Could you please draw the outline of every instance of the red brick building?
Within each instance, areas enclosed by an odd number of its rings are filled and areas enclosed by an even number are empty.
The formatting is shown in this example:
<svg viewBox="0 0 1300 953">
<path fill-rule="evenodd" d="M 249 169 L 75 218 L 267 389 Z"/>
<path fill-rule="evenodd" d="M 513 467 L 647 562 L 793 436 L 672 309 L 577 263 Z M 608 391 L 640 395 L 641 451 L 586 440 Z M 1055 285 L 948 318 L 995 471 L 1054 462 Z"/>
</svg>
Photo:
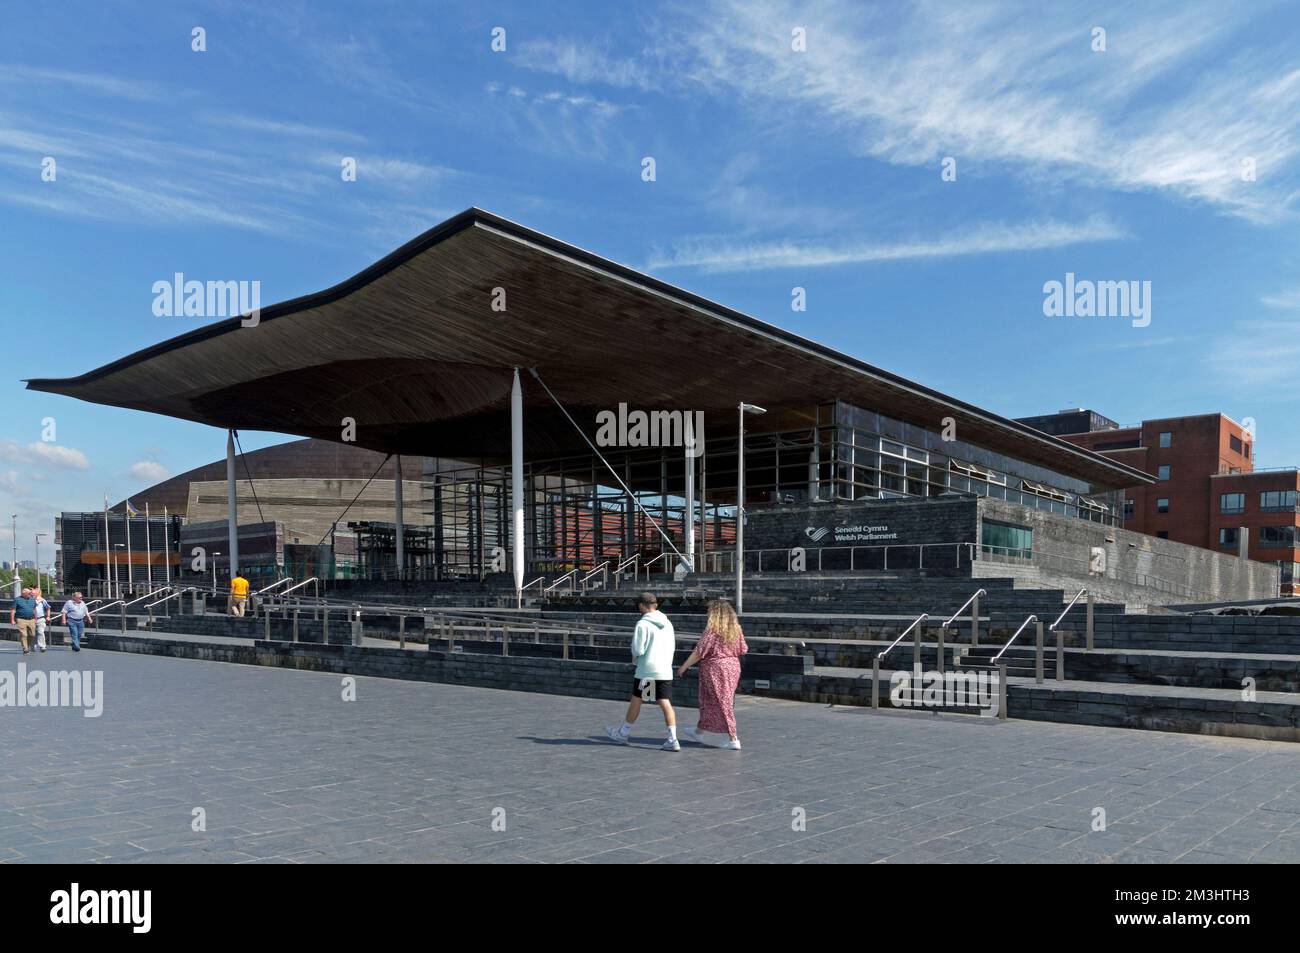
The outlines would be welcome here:
<svg viewBox="0 0 1300 953">
<path fill-rule="evenodd" d="M 1253 470 L 1253 436 L 1239 424 L 1222 414 L 1157 419 L 1126 427 L 1088 410 L 1078 409 L 1019 421 L 1156 476 L 1155 485 L 1125 490 L 1123 527 L 1134 531 L 1215 550 L 1244 553 L 1254 560 L 1281 565 L 1283 595 L 1297 595 L 1300 581 L 1300 470 Z"/>
</svg>

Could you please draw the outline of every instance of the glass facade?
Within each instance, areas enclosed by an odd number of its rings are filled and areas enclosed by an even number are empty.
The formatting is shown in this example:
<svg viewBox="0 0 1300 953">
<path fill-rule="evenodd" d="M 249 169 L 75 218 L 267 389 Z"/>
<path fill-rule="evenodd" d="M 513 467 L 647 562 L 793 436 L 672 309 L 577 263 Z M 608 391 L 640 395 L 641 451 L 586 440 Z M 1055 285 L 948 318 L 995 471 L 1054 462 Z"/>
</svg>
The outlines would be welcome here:
<svg viewBox="0 0 1300 953">
<path fill-rule="evenodd" d="M 819 501 L 858 501 L 960 494 L 989 497 L 1107 525 L 1117 525 L 1122 491 L 1093 495 L 1085 482 L 957 440 L 944 440 L 942 434 L 840 402 L 829 402 L 798 411 L 747 418 L 745 445 L 745 508 L 804 505 Z M 680 447 L 601 450 L 606 462 L 591 454 L 527 462 L 525 477 L 526 560 L 530 575 L 616 565 L 636 555 L 643 565 L 672 553 L 664 535 L 679 549 L 685 549 L 684 450 Z M 510 475 L 507 466 L 467 465 L 425 473 L 424 500 L 432 520 L 420 571 L 443 575 L 478 575 L 501 571 L 503 554 L 510 552 Z M 737 439 L 733 436 L 706 440 L 697 478 L 697 553 L 734 548 L 737 477 Z M 1029 550 L 1026 539 L 999 542 L 1008 549 Z M 781 420 L 781 429 L 759 430 L 775 418 Z M 383 556 L 376 551 L 365 562 L 378 565 Z"/>
<path fill-rule="evenodd" d="M 1033 536 L 1031 528 L 989 520 L 982 520 L 981 548 L 984 552 L 996 555 L 1027 559 L 1032 558 Z"/>
</svg>

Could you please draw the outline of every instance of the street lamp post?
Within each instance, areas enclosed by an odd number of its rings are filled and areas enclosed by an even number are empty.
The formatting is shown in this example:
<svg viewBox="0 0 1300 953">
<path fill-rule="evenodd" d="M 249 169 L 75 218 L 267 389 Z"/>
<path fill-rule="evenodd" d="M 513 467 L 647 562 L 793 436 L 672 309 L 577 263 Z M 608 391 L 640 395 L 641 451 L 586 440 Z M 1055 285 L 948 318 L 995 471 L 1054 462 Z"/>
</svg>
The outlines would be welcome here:
<svg viewBox="0 0 1300 953">
<path fill-rule="evenodd" d="M 123 543 L 114 543 L 112 551 L 114 588 L 116 589 L 116 599 L 123 599 L 125 594 L 122 587 L 122 583 L 119 577 L 118 566 L 117 550 L 125 548 Z"/>
<path fill-rule="evenodd" d="M 736 519 L 736 603 L 735 607 L 737 614 L 743 612 L 743 551 L 745 472 L 744 455 L 745 413 L 757 415 L 765 414 L 767 409 L 740 401 L 738 407 L 739 432 L 738 440 L 737 477 L 738 481 Z"/>
<path fill-rule="evenodd" d="M 17 514 L 11 515 L 12 523 L 13 556 L 12 569 L 13 573 L 12 588 L 12 594 L 13 598 L 18 598 L 21 594 L 21 582 L 18 568 L 17 553 L 17 539 L 16 524 Z"/>
<path fill-rule="evenodd" d="M 40 539 L 47 535 L 46 533 L 35 533 L 35 541 L 34 564 L 36 568 L 36 576 L 37 588 L 42 588 L 41 579 L 41 566 L 39 558 L 39 551 Z"/>
</svg>

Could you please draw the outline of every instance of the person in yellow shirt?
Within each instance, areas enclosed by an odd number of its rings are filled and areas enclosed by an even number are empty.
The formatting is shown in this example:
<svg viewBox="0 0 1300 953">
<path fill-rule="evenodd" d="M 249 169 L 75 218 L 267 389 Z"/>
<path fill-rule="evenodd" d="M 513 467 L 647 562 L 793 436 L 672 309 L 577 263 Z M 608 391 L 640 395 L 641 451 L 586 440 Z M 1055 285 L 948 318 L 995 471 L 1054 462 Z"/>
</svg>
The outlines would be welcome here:
<svg viewBox="0 0 1300 953">
<path fill-rule="evenodd" d="M 243 617 L 248 603 L 249 581 L 237 572 L 230 582 L 230 614 L 239 617 Z"/>
</svg>

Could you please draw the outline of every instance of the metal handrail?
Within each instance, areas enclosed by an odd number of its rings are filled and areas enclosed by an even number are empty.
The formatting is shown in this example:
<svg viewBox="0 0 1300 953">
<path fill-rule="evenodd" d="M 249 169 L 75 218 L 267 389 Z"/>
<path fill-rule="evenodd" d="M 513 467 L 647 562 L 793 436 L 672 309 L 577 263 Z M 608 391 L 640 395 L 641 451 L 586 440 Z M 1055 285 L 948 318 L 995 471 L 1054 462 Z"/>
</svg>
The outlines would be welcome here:
<svg viewBox="0 0 1300 953">
<path fill-rule="evenodd" d="M 291 587 L 276 595 L 284 596 L 311 583 L 315 583 L 315 595 L 319 599 L 319 585 L 320 581 L 318 577 L 313 576 L 298 583 Z"/>
<path fill-rule="evenodd" d="M 267 586 L 254 592 L 253 595 L 260 595 L 269 591 L 288 582 L 292 582 L 292 577 L 288 577 L 286 576 Z"/>
<path fill-rule="evenodd" d="M 677 556 L 678 554 L 671 552 L 664 552 L 647 561 L 644 566 L 647 572 L 647 582 L 649 579 L 651 567 L 657 562 L 671 556 Z"/>
<path fill-rule="evenodd" d="M 945 622 L 943 627 L 946 628 L 952 624 L 976 599 L 987 595 L 986 589 L 980 588 L 968 598 L 956 612 Z"/>
<path fill-rule="evenodd" d="M 620 573 L 630 564 L 635 567 L 639 566 L 640 554 L 636 553 L 618 563 L 614 570 L 615 573 Z M 634 573 L 639 574 L 639 569 L 634 569 Z"/>
<path fill-rule="evenodd" d="M 608 571 L 609 561 L 606 560 L 578 579 L 578 583 L 586 593 L 588 579 L 589 580 L 598 574 L 602 574 L 602 587 L 607 586 L 608 580 Z"/>
<path fill-rule="evenodd" d="M 1086 588 L 1081 588 L 1071 601 L 1052 624 L 1048 627 L 1048 631 L 1055 631 L 1056 628 L 1078 601 L 1082 597 L 1086 595 L 1088 591 Z"/>
<path fill-rule="evenodd" d="M 1011 645 L 1019 636 L 1030 623 L 1037 622 L 1037 615 L 1030 614 L 999 652 L 990 660 L 990 664 L 996 663 Z"/>
<path fill-rule="evenodd" d="M 882 659 L 904 638 L 917 626 L 929 619 L 928 613 L 922 613 L 919 617 L 912 622 L 888 647 L 883 650 L 876 656 L 877 660 Z"/>
<path fill-rule="evenodd" d="M 529 589 L 534 586 L 539 586 L 539 592 L 540 590 L 540 586 L 545 583 L 545 576 L 540 576 L 520 588 L 521 593 Z"/>
<path fill-rule="evenodd" d="M 175 591 L 168 595 L 149 604 L 144 607 L 146 610 L 150 610 L 155 606 L 166 602 L 182 595 L 186 592 L 197 591 L 197 587 L 190 586 Z"/>
<path fill-rule="evenodd" d="M 560 586 L 565 580 L 575 576 L 579 570 L 574 568 L 556 579 L 553 583 L 543 589 L 543 594 L 548 594 L 554 589 Z M 570 591 L 572 592 L 574 588 L 572 579 L 570 582 Z"/>
</svg>

